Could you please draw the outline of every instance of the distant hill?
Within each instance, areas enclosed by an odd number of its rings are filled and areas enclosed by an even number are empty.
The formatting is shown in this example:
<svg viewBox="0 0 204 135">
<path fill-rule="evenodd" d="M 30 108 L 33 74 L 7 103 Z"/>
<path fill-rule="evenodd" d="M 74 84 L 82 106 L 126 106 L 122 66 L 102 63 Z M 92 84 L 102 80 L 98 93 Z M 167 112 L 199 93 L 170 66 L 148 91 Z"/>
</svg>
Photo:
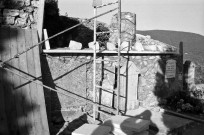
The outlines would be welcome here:
<svg viewBox="0 0 204 135">
<path fill-rule="evenodd" d="M 187 60 L 191 60 L 197 63 L 197 64 L 201 64 L 204 65 L 204 36 L 198 34 L 185 32 L 170 31 L 164 30 L 156 30 L 142 31 L 138 30 L 137 33 L 139 34 L 146 35 L 150 35 L 152 39 L 158 40 L 165 43 L 178 47 L 180 42 L 182 41 L 184 45 L 184 53 L 187 53 L 185 54 L 184 55 L 184 59 Z"/>
</svg>

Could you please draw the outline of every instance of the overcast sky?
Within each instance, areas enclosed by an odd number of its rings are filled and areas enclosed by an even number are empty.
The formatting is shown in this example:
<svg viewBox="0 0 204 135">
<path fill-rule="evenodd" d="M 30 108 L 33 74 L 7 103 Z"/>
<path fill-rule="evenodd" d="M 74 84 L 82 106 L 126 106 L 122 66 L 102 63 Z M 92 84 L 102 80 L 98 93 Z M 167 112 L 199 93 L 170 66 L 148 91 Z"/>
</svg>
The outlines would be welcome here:
<svg viewBox="0 0 204 135">
<path fill-rule="evenodd" d="M 199 34 L 204 35 L 204 0 L 122 0 L 122 12 L 131 12 L 136 13 L 137 17 L 137 29 L 140 30 L 171 30 L 178 31 L 191 32 Z M 93 0 L 59 0 L 59 4 L 60 14 L 64 15 L 66 11 L 70 17 L 88 18 L 93 17 L 93 11 L 92 4 Z M 105 22 L 109 24 L 111 19 L 111 16 L 118 12 L 116 11 L 109 14 L 98 19 L 98 20 Z M 118 5 L 112 5 L 114 6 L 109 6 L 98 10 L 98 14 L 102 13 L 111 9 L 112 9 Z M 102 0 L 104 4 L 111 2 L 115 2 L 115 0 Z"/>
</svg>

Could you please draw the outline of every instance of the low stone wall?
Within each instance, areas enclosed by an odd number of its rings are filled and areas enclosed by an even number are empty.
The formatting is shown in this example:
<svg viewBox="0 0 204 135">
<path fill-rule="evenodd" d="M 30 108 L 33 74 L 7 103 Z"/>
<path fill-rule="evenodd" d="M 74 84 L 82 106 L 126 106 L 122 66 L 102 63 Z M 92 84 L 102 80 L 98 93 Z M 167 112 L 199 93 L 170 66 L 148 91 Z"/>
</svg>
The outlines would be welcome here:
<svg viewBox="0 0 204 135">
<path fill-rule="evenodd" d="M 138 76 L 138 80 L 134 80 L 137 85 L 137 97 L 140 102 L 142 106 L 149 107 L 157 107 L 160 101 L 171 95 L 173 92 L 178 91 L 182 89 L 182 78 L 180 75 L 182 69 L 182 65 L 180 62 L 180 57 L 176 55 L 156 55 L 152 54 L 142 55 L 135 55 L 123 55 L 120 66 L 122 71 L 124 66 L 128 63 L 134 64 L 137 70 L 135 70 Z M 93 71 L 92 58 L 91 54 L 68 54 L 68 56 L 54 56 L 44 57 L 47 62 L 47 66 L 50 71 L 49 76 L 43 76 L 43 80 L 46 85 L 49 85 L 61 92 L 68 94 L 71 92 L 88 99 L 92 99 L 93 81 Z M 96 80 L 97 84 L 102 86 L 106 90 L 97 89 L 97 101 L 105 105 L 112 107 L 116 106 L 116 102 L 112 102 L 116 99 L 113 92 L 111 92 L 111 89 L 116 89 L 117 85 L 116 82 L 117 67 L 117 63 L 113 60 L 117 60 L 117 56 L 112 54 L 113 55 L 102 54 L 98 59 L 104 59 L 104 62 L 97 62 L 97 73 Z M 57 110 L 68 110 L 75 108 L 74 110 L 80 110 L 80 106 L 86 106 L 87 108 L 88 111 L 91 111 L 91 106 L 87 106 L 86 105 L 86 102 L 76 100 L 73 98 L 51 92 L 50 97 L 51 95 L 52 111 Z M 176 74 L 175 78 L 171 78 L 169 79 L 165 78 L 165 74 L 166 62 L 170 59 L 176 60 Z M 121 86 L 121 109 L 124 109 L 127 104 L 125 103 L 127 94 L 123 86 Z M 122 81 L 125 79 L 121 79 L 121 84 L 127 83 Z M 44 61 L 42 65 L 46 64 Z M 75 94 L 70 94 L 73 96 Z M 70 92 L 66 92 L 67 90 Z"/>
<path fill-rule="evenodd" d="M 40 3 L 39 0 L 1 0 L 0 3 L 0 25 L 12 26 L 17 27 L 29 29 L 37 29 L 38 12 L 39 4 Z"/>
</svg>

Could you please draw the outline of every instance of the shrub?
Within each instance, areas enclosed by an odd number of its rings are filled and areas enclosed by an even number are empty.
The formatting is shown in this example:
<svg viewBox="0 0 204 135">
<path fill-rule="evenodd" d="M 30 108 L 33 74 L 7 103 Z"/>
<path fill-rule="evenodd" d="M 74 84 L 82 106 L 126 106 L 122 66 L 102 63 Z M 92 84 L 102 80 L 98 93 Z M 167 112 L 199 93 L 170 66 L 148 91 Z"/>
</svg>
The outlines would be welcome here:
<svg viewBox="0 0 204 135">
<path fill-rule="evenodd" d="M 167 100 L 166 107 L 167 107 L 175 111 L 180 112 L 184 112 L 199 113 L 203 113 L 204 105 L 204 100 L 200 100 L 196 98 L 195 97 L 190 95 L 190 93 L 181 91 L 174 93 L 171 97 L 167 98 Z"/>
<path fill-rule="evenodd" d="M 98 34 L 97 36 L 97 40 L 99 43 L 101 47 L 105 47 L 105 46 L 109 39 L 110 35 L 109 33 L 104 33 L 102 34 Z M 100 23 L 97 25 L 97 27 L 96 31 L 99 32 L 108 32 L 109 30 L 109 28 L 104 25 L 106 24 Z"/>
</svg>

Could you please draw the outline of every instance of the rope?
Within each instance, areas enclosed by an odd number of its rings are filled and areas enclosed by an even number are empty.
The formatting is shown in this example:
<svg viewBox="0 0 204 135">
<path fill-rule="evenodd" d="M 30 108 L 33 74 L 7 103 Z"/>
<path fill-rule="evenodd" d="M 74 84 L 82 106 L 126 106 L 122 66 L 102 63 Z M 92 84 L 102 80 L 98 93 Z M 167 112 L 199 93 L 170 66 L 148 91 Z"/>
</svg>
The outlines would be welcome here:
<svg viewBox="0 0 204 135">
<path fill-rule="evenodd" d="M 109 13 L 114 11 L 118 9 L 119 8 L 115 8 L 113 9 L 108 11 L 93 17 L 82 22 L 78 24 L 64 30 L 50 37 L 49 38 L 42 41 L 23 51 L 6 60 L 1 62 L 0 66 L 3 67 L 4 63 L 5 63 L 13 59 L 17 58 L 21 55 L 34 48 L 35 47 L 40 45 L 45 42 L 58 36 L 66 32 L 79 26 L 85 23 L 86 22 L 88 22 L 94 19 L 102 16 Z"/>
<path fill-rule="evenodd" d="M 119 2 L 117 1 L 115 2 L 109 3 L 99 6 L 95 7 L 97 8 L 100 8 L 111 5 L 116 4 Z"/>
<path fill-rule="evenodd" d="M 32 80 L 27 77 L 25 77 L 17 73 L 16 73 L 8 68 L 6 67 L 0 67 L 3 69 L 15 75 L 19 76 L 19 77 L 24 79 L 32 83 L 34 83 L 38 85 L 48 89 L 55 92 L 68 97 L 75 98 L 73 99 L 80 101 L 84 101 L 84 99 L 87 103 L 98 106 L 98 107 L 102 107 L 108 109 L 112 109 L 110 110 L 114 111 L 116 110 L 112 108 L 104 105 L 100 105 L 97 103 L 95 103 L 91 100 L 80 96 L 75 94 L 76 93 L 73 93 L 69 91 L 67 91 L 71 94 L 73 94 L 71 95 L 69 95 L 59 91 L 50 87 L 46 85 L 40 84 L 42 83 L 35 82 L 35 80 Z M 72 95 L 78 96 L 79 97 L 75 97 L 73 96 Z"/>
</svg>

